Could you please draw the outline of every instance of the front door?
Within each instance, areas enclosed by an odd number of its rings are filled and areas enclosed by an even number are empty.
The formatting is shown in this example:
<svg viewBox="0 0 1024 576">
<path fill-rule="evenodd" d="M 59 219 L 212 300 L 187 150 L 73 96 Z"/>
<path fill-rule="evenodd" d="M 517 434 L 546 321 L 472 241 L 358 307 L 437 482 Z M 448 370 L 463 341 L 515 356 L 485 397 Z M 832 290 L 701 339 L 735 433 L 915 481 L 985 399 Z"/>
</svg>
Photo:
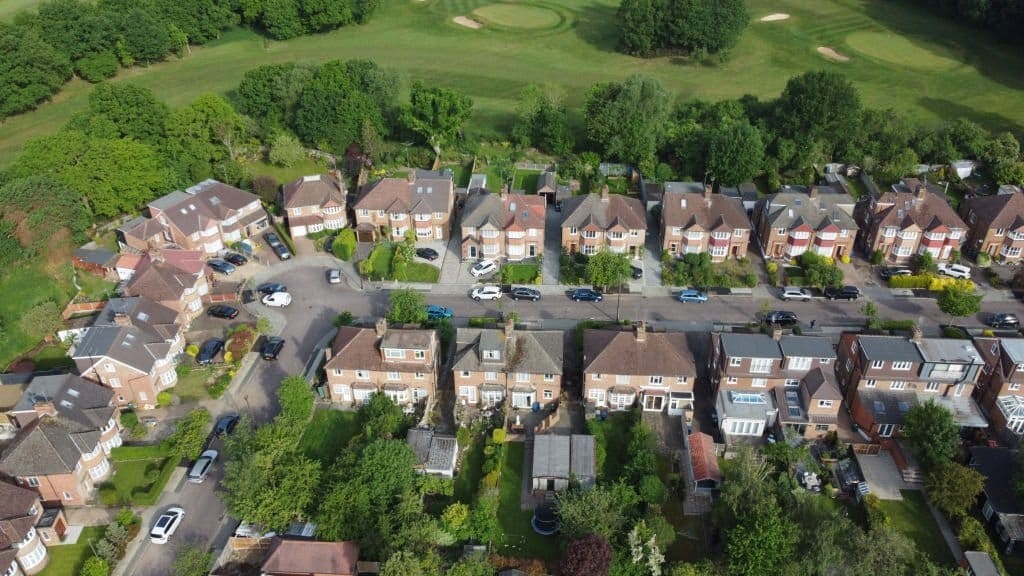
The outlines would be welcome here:
<svg viewBox="0 0 1024 576">
<path fill-rule="evenodd" d="M 654 411 L 659 412 L 663 410 L 664 396 L 658 396 L 645 394 L 643 400 L 643 407 L 644 411 Z"/>
<path fill-rule="evenodd" d="M 469 257 L 474 259 L 477 258 L 477 247 L 475 246 L 470 246 L 469 249 Z"/>
<path fill-rule="evenodd" d="M 529 257 L 535 257 L 536 255 L 536 245 L 534 244 L 530 244 L 528 248 L 528 253 Z"/>
</svg>

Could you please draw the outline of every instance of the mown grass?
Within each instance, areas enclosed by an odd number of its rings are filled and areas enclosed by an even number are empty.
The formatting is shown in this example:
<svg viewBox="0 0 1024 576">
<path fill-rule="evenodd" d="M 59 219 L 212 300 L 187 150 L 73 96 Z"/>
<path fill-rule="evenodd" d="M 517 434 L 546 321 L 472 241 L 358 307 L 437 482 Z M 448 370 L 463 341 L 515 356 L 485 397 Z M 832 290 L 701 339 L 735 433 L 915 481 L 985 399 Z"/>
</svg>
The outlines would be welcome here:
<svg viewBox="0 0 1024 576">
<path fill-rule="evenodd" d="M 540 268 L 538 264 L 526 263 L 512 263 L 501 266 L 500 275 L 503 283 L 522 284 L 532 284 L 538 276 L 540 272 Z"/>
<path fill-rule="evenodd" d="M 884 500 L 880 502 L 882 509 L 890 519 L 892 527 L 901 532 L 912 540 L 920 550 L 927 554 L 933 561 L 948 566 L 954 564 L 954 559 L 933 518 L 927 506 L 923 492 L 916 490 L 901 490 L 902 500 Z"/>
<path fill-rule="evenodd" d="M 676 56 L 640 60 L 616 52 L 619 0 L 525 0 L 520 4 L 558 17 L 557 25 L 534 29 L 505 14 L 501 23 L 474 30 L 454 24 L 451 18 L 501 3 L 496 0 L 431 0 L 384 3 L 369 24 L 283 42 L 271 41 L 241 27 L 227 31 L 216 42 L 193 48 L 191 56 L 122 72 L 115 81 L 130 81 L 148 87 L 172 106 L 181 106 L 205 91 L 226 94 L 236 87 L 244 72 L 259 65 L 291 61 L 320 62 L 336 58 L 369 58 L 408 77 L 456 88 L 474 98 L 474 113 L 466 137 L 498 140 L 509 127 L 519 93 L 530 82 L 562 89 L 568 107 L 579 107 L 593 83 L 619 80 L 636 71 L 656 78 L 679 97 L 716 100 L 752 94 L 765 99 L 778 95 L 789 77 L 808 70 L 824 69 L 837 71 L 852 79 L 867 106 L 897 109 L 920 121 L 936 122 L 963 116 L 1000 130 L 1024 126 L 1022 54 L 1010 47 L 994 44 L 978 31 L 932 14 L 910 3 L 892 0 L 747 0 L 753 20 L 726 61 L 698 64 Z M 8 119 L 0 126 L 0 166 L 10 162 L 29 137 L 54 132 L 75 112 L 83 109 L 92 85 L 75 80 L 36 112 Z M 815 51 L 818 46 L 830 46 L 852 58 L 844 64 L 827 60 Z M 32 4 L 32 0 L 2 0 L 0 18 L 17 6 Z M 775 11 L 791 14 L 788 20 L 760 23 L 759 18 Z"/>
<path fill-rule="evenodd" d="M 41 348 L 33 358 L 36 371 L 65 370 L 73 369 L 75 365 L 73 360 L 67 356 L 67 352 L 63 346 L 57 345 L 52 345 Z"/>
<path fill-rule="evenodd" d="M 116 473 L 103 485 L 113 487 L 113 493 L 105 495 L 104 486 L 100 490 L 100 499 L 107 505 L 126 503 L 135 505 L 148 506 L 154 505 L 178 462 L 177 458 L 171 456 L 163 445 L 120 447 L 111 450 L 110 461 Z"/>
<path fill-rule="evenodd" d="M 257 176 L 264 175 L 273 177 L 282 185 L 296 180 L 302 176 L 325 173 L 327 169 L 326 165 L 322 162 L 311 158 L 305 158 L 301 162 L 289 167 L 278 166 L 268 162 L 262 161 L 251 164 L 252 173 Z"/>
<path fill-rule="evenodd" d="M 392 265 L 396 246 L 391 243 L 378 243 L 374 248 L 368 258 L 372 264 L 372 271 L 369 277 L 373 280 L 396 280 L 406 282 L 437 283 L 440 273 L 440 269 L 430 264 L 413 261 L 406 264 L 404 276 L 398 278 Z"/>
<path fill-rule="evenodd" d="M 76 543 L 58 546 L 48 547 L 47 551 L 49 558 L 46 568 L 41 572 L 39 576 L 77 576 L 86 560 L 93 556 L 90 541 L 94 544 L 102 538 L 106 527 L 102 526 L 86 526 L 82 531 Z"/>
<path fill-rule="evenodd" d="M 555 537 L 543 537 L 534 532 L 531 525 L 533 511 L 521 509 L 521 495 L 525 448 L 522 442 L 505 443 L 505 452 L 501 472 L 498 519 L 503 533 L 503 539 L 499 546 L 501 555 L 549 560 L 558 557 L 560 551 Z"/>
<path fill-rule="evenodd" d="M 55 301 L 62 310 L 71 297 L 73 289 L 70 284 L 70 276 L 62 271 L 55 276 L 43 268 L 44 264 L 37 260 L 8 269 L 0 279 L 0 294 L 5 295 L 0 300 L 0 328 L 6 337 L 0 339 L 0 366 L 5 367 L 20 356 L 34 347 L 39 341 L 24 332 L 19 322 L 25 311 L 40 303 L 50 300 Z"/>
</svg>

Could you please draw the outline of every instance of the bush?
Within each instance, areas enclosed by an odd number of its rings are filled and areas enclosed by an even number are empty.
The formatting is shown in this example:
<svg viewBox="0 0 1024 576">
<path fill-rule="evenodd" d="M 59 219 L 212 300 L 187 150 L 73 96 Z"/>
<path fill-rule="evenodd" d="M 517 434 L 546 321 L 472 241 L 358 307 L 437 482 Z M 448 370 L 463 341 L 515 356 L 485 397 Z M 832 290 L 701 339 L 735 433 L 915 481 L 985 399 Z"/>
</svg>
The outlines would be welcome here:
<svg viewBox="0 0 1024 576">
<path fill-rule="evenodd" d="M 189 356 L 193 357 L 193 358 L 197 356 L 199 352 L 199 348 L 196 344 L 191 344 L 187 346 L 185 353 Z"/>
<path fill-rule="evenodd" d="M 890 319 L 878 322 L 878 327 L 883 330 L 912 330 L 915 325 L 914 321 L 910 319 Z"/>
<path fill-rule="evenodd" d="M 120 498 L 116 488 L 111 482 L 105 482 L 100 484 L 97 491 L 97 497 L 102 504 L 106 506 L 112 506 L 120 504 Z"/>
<path fill-rule="evenodd" d="M 492 442 L 499 445 L 504 443 L 506 438 L 506 432 L 504 428 L 496 428 L 492 431 L 491 440 Z"/>
<path fill-rule="evenodd" d="M 890 288 L 915 289 L 927 289 L 931 284 L 933 277 L 929 274 L 919 274 L 921 275 L 898 276 L 894 276 L 889 279 L 888 284 Z"/>
<path fill-rule="evenodd" d="M 339 232 L 332 245 L 332 249 L 335 256 L 345 261 L 350 261 L 354 257 L 357 246 L 357 239 L 354 230 L 350 228 L 345 228 Z"/>
<path fill-rule="evenodd" d="M 979 252 L 976 258 L 976 262 L 977 266 L 982 267 L 987 267 L 991 265 L 991 258 L 989 254 L 985 252 Z"/>
<path fill-rule="evenodd" d="M 96 83 L 108 78 L 115 76 L 119 68 L 119 63 L 117 58 L 113 53 L 107 52 L 102 52 L 83 57 L 75 63 L 75 70 L 79 77 L 91 83 Z"/>
<path fill-rule="evenodd" d="M 994 337 L 994 331 L 990 329 L 984 329 L 982 332 L 982 336 L 985 337 Z"/>
<path fill-rule="evenodd" d="M 170 406 L 173 400 L 172 394 L 168 391 L 162 391 L 157 394 L 157 403 L 159 407 L 165 407 Z"/>
<path fill-rule="evenodd" d="M 220 375 L 217 377 L 213 384 L 208 387 L 208 392 L 213 399 L 219 399 L 227 389 L 231 382 L 233 376 L 231 372 Z"/>
<path fill-rule="evenodd" d="M 469 446 L 471 439 L 471 434 L 468 428 L 461 426 L 458 430 L 456 436 L 457 442 L 459 446 L 464 448 Z"/>
<path fill-rule="evenodd" d="M 881 503 L 878 497 L 873 494 L 868 494 L 863 497 L 862 503 L 865 508 L 869 527 L 872 529 L 877 529 L 885 527 L 890 524 L 890 519 L 881 507 Z"/>
<path fill-rule="evenodd" d="M 175 371 L 178 377 L 183 377 L 187 376 L 191 374 L 193 370 L 193 365 L 190 363 L 181 363 L 176 366 Z"/>
<path fill-rule="evenodd" d="M 125 428 L 129 429 L 139 424 L 139 420 L 138 416 L 135 412 L 131 411 L 126 411 L 121 413 L 120 420 L 121 425 Z"/>
<path fill-rule="evenodd" d="M 876 250 L 871 253 L 870 259 L 870 263 L 873 265 L 879 265 L 883 262 L 884 258 L 884 253 L 880 250 Z"/>
<path fill-rule="evenodd" d="M 848 264 L 851 262 L 851 258 L 848 254 L 844 254 L 841 258 L 841 262 L 844 264 Z"/>
</svg>

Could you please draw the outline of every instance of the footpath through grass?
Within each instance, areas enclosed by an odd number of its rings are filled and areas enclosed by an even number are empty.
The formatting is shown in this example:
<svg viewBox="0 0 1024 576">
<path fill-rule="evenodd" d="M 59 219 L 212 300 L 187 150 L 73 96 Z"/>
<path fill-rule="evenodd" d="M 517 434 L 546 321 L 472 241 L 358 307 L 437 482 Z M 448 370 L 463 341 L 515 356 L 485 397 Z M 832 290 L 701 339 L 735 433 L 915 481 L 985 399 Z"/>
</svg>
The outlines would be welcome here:
<svg viewBox="0 0 1024 576">
<path fill-rule="evenodd" d="M 927 554 L 934 562 L 949 566 L 955 564 L 954 559 L 933 518 L 925 500 L 923 493 L 918 490 L 901 490 L 902 500 L 881 500 L 880 504 L 882 509 L 890 519 L 893 528 L 910 538 L 920 550 Z"/>
</svg>

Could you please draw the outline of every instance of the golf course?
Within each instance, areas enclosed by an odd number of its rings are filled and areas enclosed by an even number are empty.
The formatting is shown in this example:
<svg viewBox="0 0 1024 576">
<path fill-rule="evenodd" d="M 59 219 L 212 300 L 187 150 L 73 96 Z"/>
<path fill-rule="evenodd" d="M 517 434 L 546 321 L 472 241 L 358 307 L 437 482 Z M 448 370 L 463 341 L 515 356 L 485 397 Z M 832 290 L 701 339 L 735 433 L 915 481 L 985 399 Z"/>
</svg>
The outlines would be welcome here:
<svg viewBox="0 0 1024 576">
<path fill-rule="evenodd" d="M 965 116 L 995 131 L 1024 127 L 1024 63 L 1018 51 L 984 40 L 984 32 L 964 27 L 897 0 L 748 0 L 751 20 L 739 43 L 724 62 L 695 63 L 679 57 L 640 59 L 615 52 L 617 0 L 388 0 L 367 25 L 284 41 L 270 41 L 245 28 L 234 28 L 210 44 L 196 47 L 184 58 L 122 71 L 114 81 L 131 81 L 149 88 L 173 107 L 185 104 L 202 92 L 230 93 L 246 70 L 268 63 L 366 58 L 416 79 L 461 90 L 476 101 L 468 135 L 475 138 L 502 139 L 523 86 L 533 83 L 560 86 L 570 107 L 580 105 L 590 85 L 638 73 L 655 77 L 680 98 L 726 99 L 750 93 L 761 98 L 775 98 L 791 76 L 814 68 L 842 72 L 854 82 L 867 106 L 895 109 L 921 122 L 935 123 Z M 75 79 L 37 110 L 0 122 L 0 166 L 9 163 L 27 139 L 57 130 L 72 114 L 83 109 L 92 85 Z M 0 0 L 0 19 L 9 19 L 16 10 L 35 5 L 31 0 Z"/>
</svg>

